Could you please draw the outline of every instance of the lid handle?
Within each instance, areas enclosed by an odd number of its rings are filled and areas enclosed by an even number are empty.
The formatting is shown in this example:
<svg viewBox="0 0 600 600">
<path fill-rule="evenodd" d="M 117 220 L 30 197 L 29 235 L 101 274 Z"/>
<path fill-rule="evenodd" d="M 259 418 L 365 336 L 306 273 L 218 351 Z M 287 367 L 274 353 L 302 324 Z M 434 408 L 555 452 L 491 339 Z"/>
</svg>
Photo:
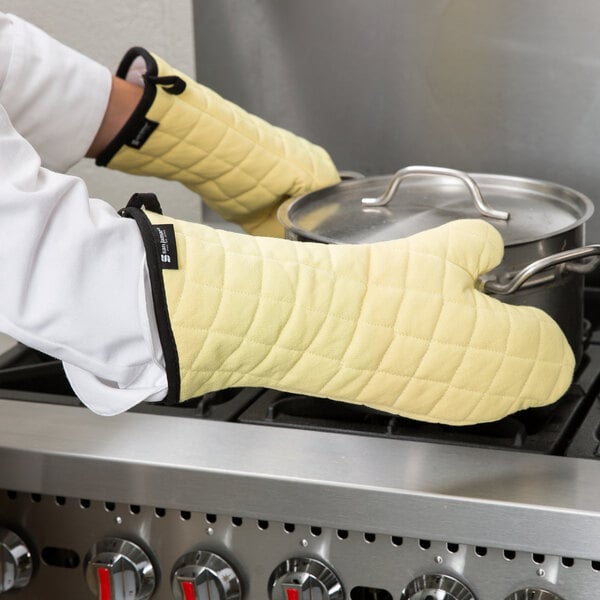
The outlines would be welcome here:
<svg viewBox="0 0 600 600">
<path fill-rule="evenodd" d="M 427 166 L 410 166 L 399 170 L 394 174 L 386 190 L 383 195 L 377 198 L 362 198 L 362 204 L 369 206 L 386 206 L 394 196 L 401 182 L 406 178 L 412 175 L 432 175 L 452 177 L 456 178 L 462 181 L 469 191 L 476 207 L 481 215 L 491 218 L 505 220 L 509 219 L 510 213 L 494 209 L 485 202 L 478 186 L 474 180 L 466 173 L 461 171 L 439 167 Z"/>
</svg>

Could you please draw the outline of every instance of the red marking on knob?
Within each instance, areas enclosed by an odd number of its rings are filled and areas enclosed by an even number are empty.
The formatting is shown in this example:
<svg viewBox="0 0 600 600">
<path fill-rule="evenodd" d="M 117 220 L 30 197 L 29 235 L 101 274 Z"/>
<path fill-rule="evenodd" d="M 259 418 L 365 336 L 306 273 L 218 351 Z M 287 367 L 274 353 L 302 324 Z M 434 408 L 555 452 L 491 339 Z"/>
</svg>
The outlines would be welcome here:
<svg viewBox="0 0 600 600">
<path fill-rule="evenodd" d="M 299 597 L 299 593 L 298 589 L 294 588 L 286 588 L 285 591 L 287 600 L 300 600 Z"/>
<path fill-rule="evenodd" d="M 111 577 L 110 570 L 105 567 L 99 567 L 97 571 L 99 586 L 99 600 L 112 600 L 111 585 Z"/>
<path fill-rule="evenodd" d="M 196 600 L 195 588 L 193 582 L 187 581 L 181 581 L 181 587 L 183 594 L 184 600 Z"/>
</svg>

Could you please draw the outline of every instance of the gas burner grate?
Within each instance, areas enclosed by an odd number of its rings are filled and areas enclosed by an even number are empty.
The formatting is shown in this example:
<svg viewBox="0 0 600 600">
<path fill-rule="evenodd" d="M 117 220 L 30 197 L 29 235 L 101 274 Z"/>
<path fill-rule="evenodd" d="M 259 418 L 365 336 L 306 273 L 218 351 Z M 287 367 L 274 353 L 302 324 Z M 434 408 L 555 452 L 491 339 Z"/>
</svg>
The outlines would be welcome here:
<svg viewBox="0 0 600 600">
<path fill-rule="evenodd" d="M 260 394 L 263 390 L 259 388 L 231 388 L 209 393 L 177 405 L 166 405 L 162 403 L 142 403 L 129 411 L 138 413 L 205 419 L 219 421 L 236 421 L 238 417 Z"/>
<path fill-rule="evenodd" d="M 261 394 L 239 417 L 239 421 L 245 423 L 286 427 L 418 441 L 492 448 L 520 450 L 551 454 L 561 453 L 570 434 L 588 405 L 585 394 L 579 386 L 573 386 L 563 398 L 552 406 L 524 411 L 495 422 L 461 427 L 423 422 L 392 415 L 356 405 L 268 390 Z"/>
</svg>

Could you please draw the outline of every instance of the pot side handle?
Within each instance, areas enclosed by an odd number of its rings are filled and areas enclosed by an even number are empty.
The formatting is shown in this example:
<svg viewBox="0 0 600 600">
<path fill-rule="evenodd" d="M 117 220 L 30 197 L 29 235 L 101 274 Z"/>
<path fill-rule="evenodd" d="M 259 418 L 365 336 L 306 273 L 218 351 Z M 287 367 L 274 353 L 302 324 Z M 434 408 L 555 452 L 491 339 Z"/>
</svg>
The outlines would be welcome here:
<svg viewBox="0 0 600 600">
<path fill-rule="evenodd" d="M 496 279 L 489 279 L 479 278 L 479 289 L 487 294 L 507 295 L 515 292 L 522 288 L 532 287 L 553 281 L 564 271 L 585 274 L 592 272 L 600 263 L 600 243 L 557 253 L 543 258 L 533 262 L 515 274 L 509 274 L 500 281 Z M 533 277 L 554 266 L 560 267 L 533 280 Z"/>
<path fill-rule="evenodd" d="M 386 206 L 394 196 L 399 186 L 404 179 L 413 175 L 430 175 L 450 177 L 456 178 L 463 182 L 469 191 L 475 206 L 481 215 L 491 218 L 503 220 L 509 220 L 510 213 L 492 208 L 486 203 L 476 182 L 465 172 L 457 170 L 439 167 L 427 166 L 409 166 L 399 170 L 393 175 L 387 188 L 383 195 L 377 198 L 362 198 L 362 204 L 369 206 Z"/>
</svg>

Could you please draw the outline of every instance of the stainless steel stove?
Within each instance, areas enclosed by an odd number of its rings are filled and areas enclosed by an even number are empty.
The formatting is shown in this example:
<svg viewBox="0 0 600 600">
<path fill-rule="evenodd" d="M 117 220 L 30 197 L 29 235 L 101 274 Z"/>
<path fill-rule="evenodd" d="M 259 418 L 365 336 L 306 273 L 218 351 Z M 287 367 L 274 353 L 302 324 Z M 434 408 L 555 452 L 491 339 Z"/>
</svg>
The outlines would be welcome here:
<svg viewBox="0 0 600 600">
<path fill-rule="evenodd" d="M 187 600 L 327 600 L 596 600 L 600 587 L 600 401 L 600 291 L 587 290 L 586 311 L 590 324 L 585 355 L 570 391 L 554 406 L 523 412 L 493 424 L 461 428 L 424 424 L 355 406 L 260 389 L 233 389 L 210 394 L 176 407 L 146 405 L 114 418 L 102 418 L 82 407 L 66 381 L 60 363 L 20 345 L 9 348 L 0 359 L 0 593 L 14 599 Z"/>
</svg>

